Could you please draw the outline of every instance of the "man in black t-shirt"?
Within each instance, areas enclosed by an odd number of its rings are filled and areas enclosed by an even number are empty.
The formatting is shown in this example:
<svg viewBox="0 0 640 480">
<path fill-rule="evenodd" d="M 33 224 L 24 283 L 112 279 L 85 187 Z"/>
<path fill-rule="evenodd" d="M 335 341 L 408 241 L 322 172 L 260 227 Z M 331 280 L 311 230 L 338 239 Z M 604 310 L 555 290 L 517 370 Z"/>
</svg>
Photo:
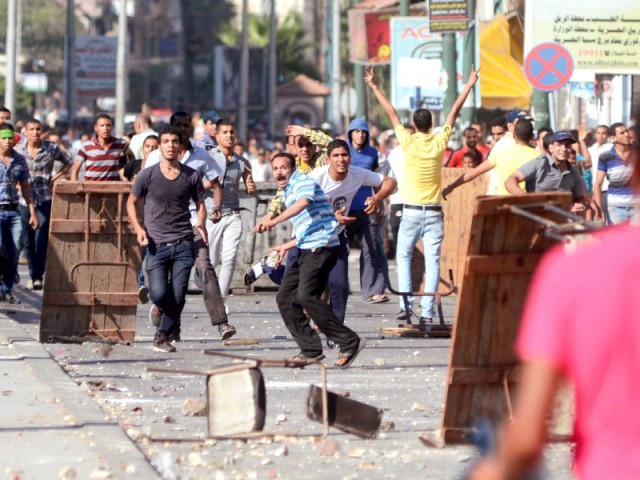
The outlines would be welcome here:
<svg viewBox="0 0 640 480">
<path fill-rule="evenodd" d="M 147 277 L 151 300 L 162 310 L 163 315 L 157 329 L 153 343 L 153 350 L 167 352 L 175 352 L 175 347 L 169 342 L 169 337 L 173 331 L 179 329 L 181 313 L 184 307 L 190 272 L 195 260 L 193 245 L 193 228 L 190 221 L 189 203 L 191 199 L 196 203 L 198 219 L 195 227 L 207 244 L 205 197 L 204 187 L 197 172 L 191 168 L 178 162 L 178 154 L 182 140 L 182 132 L 168 126 L 159 136 L 160 144 L 161 162 L 140 172 L 137 176 L 127 203 L 127 213 L 140 245 L 148 247 L 147 262 Z M 136 203 L 144 197 L 144 227 L 139 221 L 136 210 Z"/>
<path fill-rule="evenodd" d="M 157 135 L 150 135 L 144 140 L 141 152 L 142 150 L 142 158 L 128 162 L 120 171 L 121 177 L 125 178 L 129 181 L 134 181 L 140 170 L 144 168 L 146 162 L 149 154 L 158 148 L 159 140 Z"/>
</svg>

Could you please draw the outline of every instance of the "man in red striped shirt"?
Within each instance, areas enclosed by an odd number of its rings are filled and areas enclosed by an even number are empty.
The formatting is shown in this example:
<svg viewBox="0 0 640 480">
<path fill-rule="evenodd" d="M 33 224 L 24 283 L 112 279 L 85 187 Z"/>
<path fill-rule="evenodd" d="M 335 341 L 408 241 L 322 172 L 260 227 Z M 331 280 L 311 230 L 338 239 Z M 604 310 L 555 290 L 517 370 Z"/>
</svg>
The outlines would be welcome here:
<svg viewBox="0 0 640 480">
<path fill-rule="evenodd" d="M 133 157 L 125 140 L 112 136 L 113 122 L 110 116 L 106 114 L 97 114 L 94 125 L 95 135 L 91 140 L 84 142 L 75 157 L 71 173 L 71 181 L 77 181 L 81 165 L 85 165 L 84 181 L 121 181 L 119 171 L 126 163 L 128 157 Z"/>
</svg>

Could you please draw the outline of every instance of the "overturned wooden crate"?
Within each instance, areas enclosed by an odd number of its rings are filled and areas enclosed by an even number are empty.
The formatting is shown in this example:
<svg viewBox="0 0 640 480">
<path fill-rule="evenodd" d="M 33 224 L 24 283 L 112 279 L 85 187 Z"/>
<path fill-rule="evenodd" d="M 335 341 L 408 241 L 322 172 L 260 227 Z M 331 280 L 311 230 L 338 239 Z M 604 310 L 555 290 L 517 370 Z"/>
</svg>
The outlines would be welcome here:
<svg viewBox="0 0 640 480">
<path fill-rule="evenodd" d="M 84 338 L 115 341 L 127 343 L 134 342 L 138 284 L 141 257 L 135 234 L 130 226 L 126 213 L 126 203 L 131 186 L 130 182 L 61 182 L 55 185 L 52 204 L 49 241 L 40 328 L 40 342 L 71 341 Z"/>
<path fill-rule="evenodd" d="M 479 197 L 476 201 L 465 264 L 464 281 L 459 297 L 453 334 L 442 428 L 436 432 L 429 432 L 420 438 L 429 445 L 461 443 L 469 443 L 473 431 L 472 422 L 483 418 L 495 423 L 511 416 L 513 386 L 518 381 L 518 360 L 513 350 L 523 306 L 532 275 L 545 251 L 558 242 L 562 242 L 575 235 L 597 227 L 568 213 L 572 196 L 567 193 L 548 193 L 509 197 Z"/>
</svg>

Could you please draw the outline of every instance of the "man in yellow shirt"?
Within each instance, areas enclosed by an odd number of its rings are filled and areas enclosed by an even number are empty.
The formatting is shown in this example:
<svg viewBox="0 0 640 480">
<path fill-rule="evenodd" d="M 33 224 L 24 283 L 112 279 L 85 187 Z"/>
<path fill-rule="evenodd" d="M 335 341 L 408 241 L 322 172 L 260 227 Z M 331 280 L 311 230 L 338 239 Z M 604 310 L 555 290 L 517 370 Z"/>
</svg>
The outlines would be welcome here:
<svg viewBox="0 0 640 480">
<path fill-rule="evenodd" d="M 430 110 L 419 109 L 414 112 L 413 121 L 415 132 L 412 136 L 403 126 L 395 109 L 376 83 L 373 67 L 369 67 L 364 78 L 389 117 L 393 126 L 398 140 L 405 154 L 405 163 L 400 190 L 400 195 L 404 203 L 397 247 L 398 289 L 402 292 L 411 292 L 411 261 L 414 247 L 421 236 L 424 246 L 425 274 L 425 291 L 435 292 L 438 288 L 440 268 L 440 248 L 444 236 L 443 217 L 441 203 L 441 175 L 444 151 L 447 146 L 452 127 L 469 93 L 479 78 L 477 71 L 472 67 L 470 76 L 462 92 L 455 102 L 441 130 L 435 134 L 429 133 L 434 124 Z M 432 321 L 434 314 L 434 296 L 423 296 L 421 302 L 422 310 L 419 323 L 424 324 Z M 399 318 L 404 318 L 404 302 L 401 298 Z M 413 297 L 409 297 L 409 305 L 412 309 Z"/>
<path fill-rule="evenodd" d="M 531 121 L 524 120 L 517 122 L 514 128 L 514 134 L 515 144 L 505 147 L 494 153 L 484 162 L 477 167 L 470 170 L 443 189 L 442 194 L 444 200 L 456 188 L 495 168 L 497 177 L 496 195 L 510 195 L 504 186 L 506 179 L 516 170 L 529 161 L 537 157 L 539 152 L 529 146 L 530 142 L 533 137 L 534 128 Z M 524 184 L 519 185 L 524 191 Z"/>
</svg>

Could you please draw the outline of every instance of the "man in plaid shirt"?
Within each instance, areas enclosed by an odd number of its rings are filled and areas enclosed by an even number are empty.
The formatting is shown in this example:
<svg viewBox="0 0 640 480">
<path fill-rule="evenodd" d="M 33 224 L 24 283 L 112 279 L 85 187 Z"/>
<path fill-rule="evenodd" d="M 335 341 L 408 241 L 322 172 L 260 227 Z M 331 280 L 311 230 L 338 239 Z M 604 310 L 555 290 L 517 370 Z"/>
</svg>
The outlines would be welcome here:
<svg viewBox="0 0 640 480">
<path fill-rule="evenodd" d="M 36 119 L 29 119 L 26 124 L 26 140 L 15 147 L 15 151 L 26 159 L 30 177 L 29 181 L 32 191 L 40 227 L 35 230 L 27 227 L 30 215 L 28 207 L 21 202 L 19 209 L 23 222 L 23 247 L 26 251 L 31 280 L 27 283 L 27 287 L 36 290 L 42 289 L 42 283 L 45 267 L 49 230 L 52 196 L 52 186 L 54 182 L 65 174 L 71 167 L 73 162 L 66 154 L 62 152 L 56 143 L 41 139 L 42 133 L 42 126 L 40 121 Z M 60 166 L 58 170 L 54 175 L 54 166 L 57 161 Z"/>
</svg>

